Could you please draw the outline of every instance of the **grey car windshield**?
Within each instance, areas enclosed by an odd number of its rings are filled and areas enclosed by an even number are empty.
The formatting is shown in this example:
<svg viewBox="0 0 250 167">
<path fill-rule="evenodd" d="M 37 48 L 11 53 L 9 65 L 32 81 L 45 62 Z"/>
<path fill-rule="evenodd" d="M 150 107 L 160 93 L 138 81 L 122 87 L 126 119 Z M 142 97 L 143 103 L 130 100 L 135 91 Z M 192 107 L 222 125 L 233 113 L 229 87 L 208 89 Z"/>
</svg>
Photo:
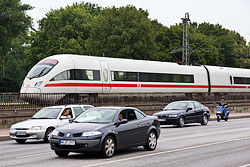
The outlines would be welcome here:
<svg viewBox="0 0 250 167">
<path fill-rule="evenodd" d="M 40 110 L 29 119 L 55 119 L 57 118 L 59 114 L 62 109 L 63 108 L 43 108 Z"/>
<path fill-rule="evenodd" d="M 174 102 L 169 104 L 162 110 L 166 111 L 164 110 L 185 110 L 187 105 L 187 103 L 183 102 Z"/>
<path fill-rule="evenodd" d="M 90 109 L 78 116 L 74 121 L 74 122 L 85 123 L 110 123 L 114 121 L 114 118 L 118 110 L 114 109 Z"/>
</svg>

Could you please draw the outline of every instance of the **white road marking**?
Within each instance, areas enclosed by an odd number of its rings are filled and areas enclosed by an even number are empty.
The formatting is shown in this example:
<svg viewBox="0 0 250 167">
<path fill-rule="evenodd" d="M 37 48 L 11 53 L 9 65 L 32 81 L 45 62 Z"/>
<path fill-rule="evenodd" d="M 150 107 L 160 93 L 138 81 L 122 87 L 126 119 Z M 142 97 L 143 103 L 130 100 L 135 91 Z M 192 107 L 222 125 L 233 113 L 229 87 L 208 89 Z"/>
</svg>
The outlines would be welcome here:
<svg viewBox="0 0 250 167">
<path fill-rule="evenodd" d="M 16 157 L 18 159 L 26 158 L 40 156 L 41 155 L 45 155 L 53 153 L 51 152 L 48 152 L 44 153 L 34 154 L 22 156 Z"/>
<path fill-rule="evenodd" d="M 152 156 L 164 154 L 176 152 L 184 151 L 192 149 L 204 147 L 220 144 L 231 142 L 233 142 L 243 140 L 250 139 L 250 135 L 249 137 L 246 137 L 235 139 L 223 141 L 211 143 L 200 145 L 189 147 L 177 149 L 174 150 L 164 151 L 154 153 L 143 155 L 132 157 L 116 160 L 108 160 L 105 162 L 98 163 L 92 164 L 81 166 L 82 167 L 90 167 L 103 165 L 119 162 L 131 160 Z M 249 167 L 247 166 L 240 166 L 243 167 Z"/>
<path fill-rule="evenodd" d="M 250 167 L 250 164 L 245 164 L 247 165 L 239 166 L 240 167 Z"/>
</svg>

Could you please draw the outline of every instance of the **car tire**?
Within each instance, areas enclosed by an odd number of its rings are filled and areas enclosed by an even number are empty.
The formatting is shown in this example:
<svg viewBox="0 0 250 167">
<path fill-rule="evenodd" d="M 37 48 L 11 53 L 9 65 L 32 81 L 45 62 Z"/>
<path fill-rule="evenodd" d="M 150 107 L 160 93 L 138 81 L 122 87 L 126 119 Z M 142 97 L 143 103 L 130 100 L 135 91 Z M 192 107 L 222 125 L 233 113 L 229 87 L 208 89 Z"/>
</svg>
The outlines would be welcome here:
<svg viewBox="0 0 250 167">
<path fill-rule="evenodd" d="M 207 125 L 208 123 L 208 116 L 207 115 L 203 115 L 201 125 Z"/>
<path fill-rule="evenodd" d="M 60 157 L 67 157 L 69 153 L 70 152 L 64 151 L 55 151 L 55 154 Z"/>
<path fill-rule="evenodd" d="M 15 139 L 16 142 L 20 144 L 24 144 L 25 143 L 27 139 Z"/>
<path fill-rule="evenodd" d="M 54 129 L 55 128 L 48 128 L 46 131 L 43 139 L 45 143 L 48 143 L 49 141 L 49 135 L 51 134 Z"/>
<path fill-rule="evenodd" d="M 104 158 L 110 158 L 114 155 L 116 148 L 116 143 L 114 137 L 110 136 L 108 136 L 104 139 L 102 147 L 102 154 Z"/>
<path fill-rule="evenodd" d="M 179 118 L 177 126 L 180 127 L 184 127 L 185 123 L 185 119 L 184 116 L 180 116 L 180 118 Z"/>
<path fill-rule="evenodd" d="M 146 151 L 151 151 L 155 150 L 155 149 L 157 145 L 157 137 L 155 132 L 154 131 L 150 131 L 147 138 L 147 142 L 146 145 L 143 146 Z"/>
</svg>

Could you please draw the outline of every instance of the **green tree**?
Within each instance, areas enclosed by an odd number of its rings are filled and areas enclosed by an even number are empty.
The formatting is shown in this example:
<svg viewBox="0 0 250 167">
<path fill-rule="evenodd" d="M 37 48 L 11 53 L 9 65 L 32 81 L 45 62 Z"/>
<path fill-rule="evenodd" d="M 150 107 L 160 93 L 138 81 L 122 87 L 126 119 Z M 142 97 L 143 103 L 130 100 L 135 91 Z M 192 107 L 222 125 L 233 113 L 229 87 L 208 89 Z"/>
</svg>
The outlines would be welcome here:
<svg viewBox="0 0 250 167">
<path fill-rule="evenodd" d="M 21 0 L 1 0 L 0 3 L 0 16 L 1 14 L 0 21 L 0 53 L 2 57 L 8 53 L 13 45 L 12 44 L 12 43 L 16 37 L 27 32 L 29 27 L 31 24 L 31 19 L 30 17 L 26 15 L 26 11 L 31 9 L 31 6 L 26 4 L 21 4 Z"/>
<path fill-rule="evenodd" d="M 0 79 L 0 83 L 1 87 L 0 90 L 1 92 L 12 91 L 19 91 L 20 86 L 24 77 L 23 60 L 25 56 L 24 52 L 27 42 L 28 33 L 28 29 L 31 25 L 31 18 L 26 15 L 26 11 L 31 9 L 31 6 L 26 4 L 21 4 L 20 0 L 1 0 L 0 3 L 0 50 L 0 73 L 1 71 Z"/>
<path fill-rule="evenodd" d="M 125 58 L 138 59 L 153 60 L 157 59 L 156 57 L 157 49 L 155 41 L 156 33 L 151 21 L 148 17 L 148 12 L 141 9 L 137 9 L 133 6 L 125 6 L 127 7 L 114 8 L 116 7 L 108 8 L 104 9 L 101 14 L 96 16 L 92 23 L 92 27 L 89 39 L 88 38 L 86 42 L 86 46 L 88 51 L 91 55 L 99 56 L 103 56 L 103 54 L 108 57 L 114 57 Z"/>
<path fill-rule="evenodd" d="M 246 42 L 243 37 L 240 36 L 240 34 L 234 31 L 231 31 L 222 27 L 222 26 L 218 24 L 214 25 L 209 23 L 201 23 L 203 24 L 199 24 L 197 28 L 198 32 L 199 32 L 213 39 L 213 43 L 216 48 L 218 49 L 219 53 L 219 63 L 215 63 L 215 65 L 227 66 L 232 67 L 238 67 L 242 66 L 240 63 L 240 58 L 245 55 L 246 47 Z M 210 57 L 213 56 L 212 54 Z"/>
<path fill-rule="evenodd" d="M 28 54 L 26 61 L 29 67 L 33 66 L 36 63 L 43 58 L 56 54 L 66 53 L 77 54 L 86 54 L 85 40 L 89 38 L 90 31 L 92 27 L 90 23 L 95 15 L 97 15 L 101 12 L 101 8 L 96 5 L 87 3 L 85 5 L 84 3 L 78 4 L 76 3 L 71 6 L 67 6 L 66 8 L 62 8 L 57 10 L 52 10 L 46 14 L 46 17 L 39 21 L 39 31 L 31 33 L 31 46 L 29 47 Z"/>
</svg>

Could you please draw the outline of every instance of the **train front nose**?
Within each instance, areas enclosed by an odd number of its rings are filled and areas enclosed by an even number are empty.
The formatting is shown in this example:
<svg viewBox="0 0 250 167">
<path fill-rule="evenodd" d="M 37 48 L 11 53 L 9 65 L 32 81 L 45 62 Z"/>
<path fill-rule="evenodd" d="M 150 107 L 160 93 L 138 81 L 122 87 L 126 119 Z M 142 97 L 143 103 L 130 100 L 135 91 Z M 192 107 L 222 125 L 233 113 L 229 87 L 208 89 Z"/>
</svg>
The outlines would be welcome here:
<svg viewBox="0 0 250 167">
<path fill-rule="evenodd" d="M 22 87 L 20 91 L 20 93 L 31 93 L 34 94 L 32 93 L 37 94 L 39 93 L 40 94 L 41 93 L 41 89 L 37 87 Z"/>
</svg>

